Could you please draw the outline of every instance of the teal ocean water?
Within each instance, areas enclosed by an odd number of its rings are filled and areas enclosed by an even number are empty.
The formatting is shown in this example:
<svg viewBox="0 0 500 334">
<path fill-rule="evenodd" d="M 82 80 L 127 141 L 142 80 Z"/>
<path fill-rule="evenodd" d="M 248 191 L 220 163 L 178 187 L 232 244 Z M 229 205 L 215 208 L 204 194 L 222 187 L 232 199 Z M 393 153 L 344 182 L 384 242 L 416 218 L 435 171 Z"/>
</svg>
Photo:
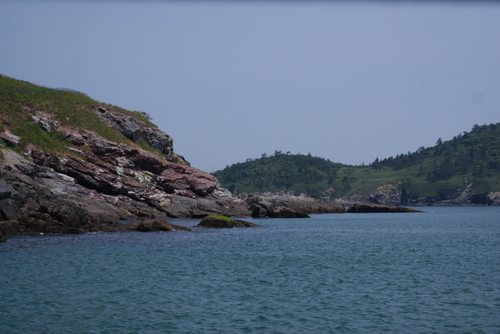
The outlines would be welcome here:
<svg viewBox="0 0 500 334">
<path fill-rule="evenodd" d="M 231 229 L 197 229 L 193 232 L 141 233 L 100 233 L 80 235 L 19 236 L 0 245 L 0 333 L 370 333 L 383 332 L 406 333 L 500 333 L 500 207 L 428 207 L 420 214 L 336 214 L 316 215 L 309 219 L 277 219 L 249 220 L 265 226 L 261 228 Z M 189 226 L 197 224 L 200 219 L 174 219 L 170 222 Z"/>
</svg>

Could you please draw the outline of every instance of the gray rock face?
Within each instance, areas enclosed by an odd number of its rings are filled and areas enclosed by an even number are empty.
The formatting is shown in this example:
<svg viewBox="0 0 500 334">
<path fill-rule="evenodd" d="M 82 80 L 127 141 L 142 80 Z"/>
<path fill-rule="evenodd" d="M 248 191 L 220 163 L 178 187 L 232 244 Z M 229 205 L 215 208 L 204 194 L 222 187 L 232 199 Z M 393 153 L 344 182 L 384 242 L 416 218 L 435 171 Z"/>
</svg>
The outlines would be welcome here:
<svg viewBox="0 0 500 334">
<path fill-rule="evenodd" d="M 2 197 L 0 201 L 0 229 L 4 235 L 38 232 L 57 233 L 76 233 L 99 230 L 99 225 L 106 225 L 108 230 L 120 230 L 119 225 L 114 221 L 134 216 L 124 210 L 114 206 L 111 199 L 78 185 L 71 179 L 54 171 L 41 168 L 28 162 L 18 155 L 8 150 L 4 150 L 5 161 L 0 163 L 0 187 L 2 191 Z"/>
<path fill-rule="evenodd" d="M 1 133 L 0 134 L 0 139 L 8 145 L 11 146 L 18 145 L 20 141 L 21 138 L 11 133 L 8 130 Z"/>
<path fill-rule="evenodd" d="M 35 149 L 31 151 L 32 163 L 10 150 L 3 148 L 4 160 L 0 162 L 0 223 L 0 241 L 10 234 L 39 232 L 50 233 L 79 233 L 93 231 L 123 231 L 128 229 L 124 225 L 116 222 L 120 220 L 153 219 L 172 217 L 202 217 L 214 214 L 220 214 L 240 217 L 249 215 L 248 205 L 221 187 L 216 178 L 207 173 L 189 166 L 172 163 L 163 158 L 138 148 L 89 137 L 85 149 L 72 149 L 72 154 L 58 156 Z M 12 224 L 5 221 L 15 222 L 16 228 L 11 228 Z"/>
<path fill-rule="evenodd" d="M 500 192 L 492 192 L 487 195 L 487 201 L 489 204 L 490 205 L 496 205 L 496 206 L 500 205 Z"/>
<path fill-rule="evenodd" d="M 145 140 L 152 147 L 159 150 L 166 155 L 171 155 L 174 153 L 173 146 L 173 140 L 169 135 L 154 127 L 148 126 L 140 120 L 131 116 L 130 116 L 101 107 L 99 107 L 96 112 L 100 119 L 104 120 L 109 126 L 116 129 L 126 137 L 135 142 L 142 140 Z"/>
<path fill-rule="evenodd" d="M 390 184 L 378 186 L 375 192 L 370 193 L 369 197 L 367 201 L 371 203 L 378 204 L 393 206 L 400 205 L 401 203 L 401 197 L 397 189 L 394 185 Z"/>
<path fill-rule="evenodd" d="M 58 125 L 58 123 L 56 122 L 50 121 L 52 120 L 48 117 L 32 116 L 33 119 L 35 123 L 37 123 L 43 130 L 47 132 L 51 132 L 54 127 L 56 128 Z"/>
</svg>

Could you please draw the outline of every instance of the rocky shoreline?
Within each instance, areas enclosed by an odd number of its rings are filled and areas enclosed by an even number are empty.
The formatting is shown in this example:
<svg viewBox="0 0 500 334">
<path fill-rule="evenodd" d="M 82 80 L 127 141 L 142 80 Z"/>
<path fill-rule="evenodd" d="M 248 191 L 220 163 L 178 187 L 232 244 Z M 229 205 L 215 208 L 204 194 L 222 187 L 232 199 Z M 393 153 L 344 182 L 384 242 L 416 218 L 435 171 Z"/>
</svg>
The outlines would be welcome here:
<svg viewBox="0 0 500 334">
<path fill-rule="evenodd" d="M 307 218 L 309 214 L 336 213 L 345 213 L 347 209 L 342 205 L 323 201 L 305 196 L 295 196 L 291 193 L 287 192 L 281 192 L 277 193 L 264 193 L 240 194 L 239 198 L 245 201 L 249 206 L 251 212 L 251 216 L 255 218 Z"/>
<path fill-rule="evenodd" d="M 402 198 L 402 194 L 395 185 L 391 184 L 381 185 L 374 191 L 369 194 L 359 194 L 349 197 L 335 200 L 334 203 L 348 207 L 356 203 L 368 203 L 392 206 L 400 206 L 400 205 L 416 207 L 431 206 L 500 206 L 500 192 L 492 192 L 480 195 L 472 192 L 473 183 L 471 181 L 466 188 L 456 198 L 450 199 L 444 199 L 436 197 L 406 198 Z"/>
<path fill-rule="evenodd" d="M 137 145 L 113 142 L 94 132 L 75 128 L 69 125 L 63 125 L 56 121 L 52 113 L 28 110 L 34 122 L 47 132 L 55 131 L 64 137 L 68 146 L 66 154 L 56 154 L 31 145 L 18 154 L 20 138 L 5 130 L 0 134 L 1 141 L 6 146 L 0 147 L 0 241 L 11 235 L 30 233 L 72 233 L 126 231 L 133 228 L 117 222 L 122 220 L 135 221 L 187 217 L 201 218 L 212 215 L 239 217 L 255 216 L 256 211 L 258 217 L 305 217 L 308 213 L 346 212 L 342 206 L 302 197 L 283 195 L 248 195 L 244 197 L 236 197 L 222 187 L 217 179 L 210 174 L 190 166 L 189 162 L 174 152 L 171 138 L 161 131 L 133 117 L 98 106 L 94 112 L 101 120 L 133 142 L 144 141 L 164 155 L 156 154 L 145 150 Z"/>
<path fill-rule="evenodd" d="M 138 119 L 120 112 L 97 106 L 93 112 L 108 126 L 129 139 L 130 143 L 119 143 L 108 140 L 94 132 L 62 124 L 54 119 L 55 115 L 45 111 L 26 109 L 32 120 L 48 133 L 55 131 L 64 137 L 68 153 L 54 153 L 30 144 L 20 152 L 20 138 L 12 134 L 5 127 L 0 137 L 0 175 L 0 241 L 5 241 L 8 236 L 32 233 L 69 233 L 137 231 L 165 231 L 183 229 L 164 221 L 169 218 L 184 217 L 201 218 L 216 215 L 231 217 L 277 218 L 307 218 L 311 214 L 334 213 L 345 213 L 353 203 L 341 202 L 337 203 L 327 202 L 305 196 L 295 196 L 288 192 L 244 194 L 235 196 L 221 186 L 219 182 L 213 175 L 190 166 L 188 160 L 174 152 L 170 136 Z M 401 201 L 389 186 L 368 197 L 365 202 L 395 206 Z M 162 154 L 152 153 L 135 144 L 142 141 Z M 500 192 L 491 201 L 500 203 Z M 133 221 L 128 224 L 121 224 L 122 220 Z M 251 226 L 237 221 L 236 225 Z"/>
</svg>

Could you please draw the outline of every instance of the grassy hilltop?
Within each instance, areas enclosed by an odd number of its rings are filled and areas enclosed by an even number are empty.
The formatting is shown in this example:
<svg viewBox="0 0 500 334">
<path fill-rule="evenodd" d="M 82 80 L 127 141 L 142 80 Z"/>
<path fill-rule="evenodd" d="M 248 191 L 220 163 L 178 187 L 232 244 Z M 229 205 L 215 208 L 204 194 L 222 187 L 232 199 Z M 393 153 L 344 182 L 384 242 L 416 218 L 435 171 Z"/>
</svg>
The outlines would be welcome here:
<svg viewBox="0 0 500 334">
<path fill-rule="evenodd" d="M 96 116 L 95 111 L 99 106 L 115 110 L 139 119 L 150 126 L 156 127 L 145 112 L 131 111 L 95 101 L 83 93 L 68 89 L 54 89 L 38 86 L 25 81 L 17 80 L 0 74 L 0 133 L 7 131 L 16 136 L 20 137 L 20 142 L 12 148 L 20 153 L 25 151 L 29 145 L 33 145 L 42 150 L 57 153 L 68 153 L 68 146 L 71 146 L 58 131 L 45 131 L 37 124 L 33 122 L 32 116 L 37 112 L 50 113 L 52 119 L 56 119 L 60 127 L 68 127 L 78 132 L 82 130 L 92 131 L 109 140 L 119 143 L 135 144 L 122 134 L 107 125 Z M 158 153 L 145 142 L 136 143 L 144 149 Z"/>
<path fill-rule="evenodd" d="M 264 154 L 259 159 L 249 159 L 245 162 L 234 164 L 214 173 L 223 186 L 237 193 L 288 190 L 297 194 L 306 193 L 313 197 L 331 200 L 340 198 L 361 199 L 385 185 L 391 185 L 398 191 L 402 204 L 424 197 L 440 200 L 456 198 L 467 189 L 476 194 L 472 201 L 483 203 L 487 194 L 494 191 L 500 191 L 500 123 L 480 126 L 475 125 L 470 132 L 462 132 L 449 141 L 438 140 L 435 146 L 427 148 L 422 147 L 415 152 L 399 155 L 381 160 L 377 159 L 368 166 L 354 166 L 335 163 L 325 159 L 308 155 L 284 153 L 277 151 L 269 156 Z"/>
</svg>

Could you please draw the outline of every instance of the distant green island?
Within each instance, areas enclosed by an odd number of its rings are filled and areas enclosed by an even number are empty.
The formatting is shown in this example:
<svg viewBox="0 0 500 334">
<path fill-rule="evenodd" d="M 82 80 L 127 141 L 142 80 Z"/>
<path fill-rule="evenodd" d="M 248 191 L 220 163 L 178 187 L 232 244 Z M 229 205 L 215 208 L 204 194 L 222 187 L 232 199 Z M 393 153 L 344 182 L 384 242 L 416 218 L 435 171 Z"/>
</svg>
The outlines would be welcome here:
<svg viewBox="0 0 500 334">
<path fill-rule="evenodd" d="M 259 158 L 248 158 L 246 162 L 234 164 L 213 173 L 224 187 L 237 194 L 242 193 L 288 191 L 297 195 L 303 193 L 315 198 L 331 201 L 347 202 L 360 201 L 394 205 L 428 205 L 432 204 L 453 205 L 482 205 L 495 204 L 499 200 L 500 182 L 500 123 L 487 125 L 474 125 L 469 133 L 465 131 L 446 141 L 439 138 L 433 147 L 420 147 L 417 151 L 382 159 L 377 159 L 368 165 L 352 166 L 309 155 L 285 153 L 277 150 L 271 155 L 264 154 Z"/>
</svg>

